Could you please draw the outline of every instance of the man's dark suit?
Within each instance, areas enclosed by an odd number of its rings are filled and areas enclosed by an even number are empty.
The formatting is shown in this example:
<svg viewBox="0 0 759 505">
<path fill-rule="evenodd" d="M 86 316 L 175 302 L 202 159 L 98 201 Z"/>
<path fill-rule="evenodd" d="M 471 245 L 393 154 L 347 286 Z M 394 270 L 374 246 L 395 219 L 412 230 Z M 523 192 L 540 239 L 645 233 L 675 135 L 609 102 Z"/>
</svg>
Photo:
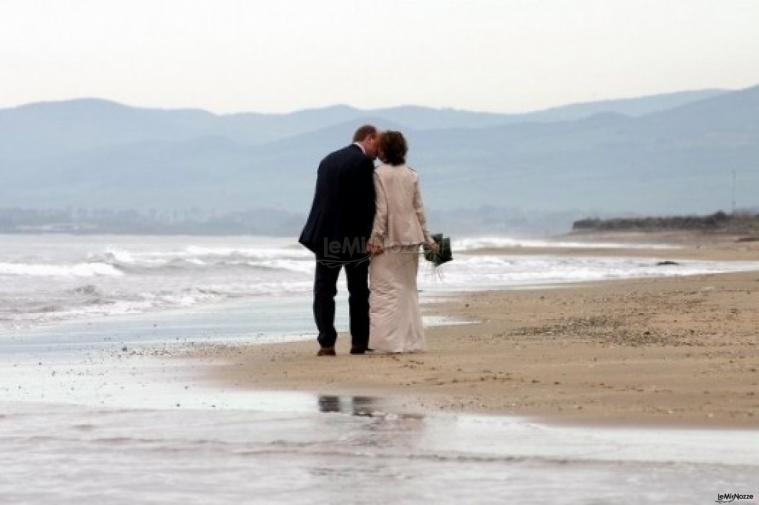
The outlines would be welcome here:
<svg viewBox="0 0 759 505">
<path fill-rule="evenodd" d="M 319 333 L 318 340 L 322 347 L 334 347 L 337 335 L 334 325 L 336 285 L 341 267 L 345 267 L 349 296 L 350 328 L 353 348 L 364 349 L 368 346 L 369 330 L 369 303 L 367 242 L 371 233 L 375 213 L 374 166 L 372 160 L 366 156 L 358 145 L 352 144 L 330 154 L 322 160 L 318 169 L 315 195 L 309 216 L 298 241 L 316 254 L 316 265 L 313 312 Z"/>
</svg>

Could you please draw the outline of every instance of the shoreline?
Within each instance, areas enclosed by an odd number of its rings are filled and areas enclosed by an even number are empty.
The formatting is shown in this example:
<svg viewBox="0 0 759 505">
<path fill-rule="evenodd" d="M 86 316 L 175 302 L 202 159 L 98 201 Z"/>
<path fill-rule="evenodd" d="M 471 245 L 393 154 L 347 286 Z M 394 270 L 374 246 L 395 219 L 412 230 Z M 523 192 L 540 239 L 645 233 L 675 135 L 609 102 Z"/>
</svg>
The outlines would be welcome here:
<svg viewBox="0 0 759 505">
<path fill-rule="evenodd" d="M 337 358 L 316 358 L 316 342 L 201 346 L 184 356 L 206 363 L 204 379 L 220 387 L 246 390 L 295 391 L 326 395 L 375 396 L 402 409 L 519 416 L 551 423 L 593 425 L 737 428 L 759 428 L 759 271 L 602 281 L 521 289 L 463 293 L 423 306 L 424 314 L 474 322 L 469 324 L 427 327 L 427 351 L 419 354 L 350 356 L 346 334 L 338 336 Z M 690 245 L 680 250 L 652 250 L 653 255 L 686 260 L 696 253 L 700 259 L 759 259 L 759 243 L 724 243 L 705 247 Z M 599 250 L 553 250 L 553 254 L 595 255 Z"/>
<path fill-rule="evenodd" d="M 586 247 L 558 246 L 537 246 L 483 247 L 466 251 L 467 254 L 477 255 L 484 254 L 533 255 L 557 255 L 579 257 L 640 257 L 679 260 L 726 261 L 759 261 L 759 241 L 744 242 L 745 235 L 696 233 L 690 232 L 602 232 L 584 233 L 574 232 L 550 238 L 555 242 L 587 243 Z M 592 247 L 594 243 L 611 244 L 618 244 L 618 247 Z"/>
</svg>

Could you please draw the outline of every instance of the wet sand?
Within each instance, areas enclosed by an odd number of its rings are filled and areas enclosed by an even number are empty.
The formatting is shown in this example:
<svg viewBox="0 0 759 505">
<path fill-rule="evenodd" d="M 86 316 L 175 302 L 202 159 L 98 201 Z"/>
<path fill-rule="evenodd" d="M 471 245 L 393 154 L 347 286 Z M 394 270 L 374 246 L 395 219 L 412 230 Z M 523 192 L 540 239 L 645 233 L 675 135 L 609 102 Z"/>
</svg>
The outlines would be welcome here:
<svg viewBox="0 0 759 505">
<path fill-rule="evenodd" d="M 424 307 L 427 313 L 465 319 L 473 324 L 428 328 L 427 335 L 428 351 L 419 355 L 348 355 L 348 337 L 340 335 L 337 358 L 316 358 L 316 342 L 238 346 L 208 345 L 191 351 L 191 357 L 216 366 L 203 367 L 212 382 L 226 387 L 267 390 L 294 390 L 333 394 L 379 396 L 389 398 L 405 408 L 529 416 L 557 422 L 604 423 L 643 425 L 759 427 L 759 272 L 737 273 L 618 281 L 526 290 L 470 293 Z M 613 255 L 641 255 L 679 259 L 759 260 L 759 242 L 736 242 L 736 237 L 681 236 L 678 240 L 683 249 L 663 250 L 622 249 Z M 550 254 L 612 254 L 610 250 L 551 250 Z M 674 241 L 648 235 L 629 239 L 634 242 Z M 624 240 L 625 236 L 592 236 L 593 240 Z M 525 254 L 544 252 L 518 248 Z M 497 250 L 510 255 L 513 250 Z"/>
</svg>

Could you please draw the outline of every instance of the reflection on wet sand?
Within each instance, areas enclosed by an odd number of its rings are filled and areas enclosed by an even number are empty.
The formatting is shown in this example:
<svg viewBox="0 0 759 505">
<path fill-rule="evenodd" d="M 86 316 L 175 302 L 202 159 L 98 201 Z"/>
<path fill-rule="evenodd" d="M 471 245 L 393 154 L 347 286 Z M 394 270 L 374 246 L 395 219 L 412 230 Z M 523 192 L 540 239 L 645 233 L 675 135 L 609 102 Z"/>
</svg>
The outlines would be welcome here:
<svg viewBox="0 0 759 505">
<path fill-rule="evenodd" d="M 335 395 L 319 395 L 318 398 L 319 411 L 323 413 L 346 413 L 356 416 L 373 417 L 374 412 L 379 410 L 374 399 L 370 397 L 358 396 L 348 396 L 342 397 Z"/>
<path fill-rule="evenodd" d="M 206 391 L 222 408 L 202 408 L 203 390 L 166 391 L 181 402 L 182 408 L 147 408 L 124 402 L 118 408 L 25 401 L 0 402 L 5 419 L 0 421 L 0 453 L 5 479 L 0 479 L 0 502 L 66 505 L 101 502 L 83 499 L 83 493 L 107 489 L 113 505 L 140 503 L 185 504 L 190 493 L 204 504 L 261 502 L 268 504 L 355 503 L 434 503 L 444 505 L 475 502 L 501 504 L 513 496 L 551 504 L 608 503 L 636 505 L 643 502 L 699 503 L 709 501 L 724 489 L 750 490 L 757 474 L 755 432 L 704 430 L 643 430 L 541 425 L 514 418 L 399 413 L 393 400 L 372 397 L 273 393 L 243 394 Z M 70 483 L 84 474 L 101 488 L 83 489 Z M 152 387 L 153 397 L 163 389 Z M 189 409 L 191 396 L 197 403 Z"/>
<path fill-rule="evenodd" d="M 341 413 L 364 417 L 382 417 L 384 418 L 388 416 L 387 410 L 380 399 L 366 396 L 349 396 L 327 395 L 318 395 L 318 408 L 321 413 Z M 420 420 L 425 417 L 421 414 L 403 413 L 405 414 L 394 414 L 391 416 L 402 419 L 415 420 Z"/>
</svg>

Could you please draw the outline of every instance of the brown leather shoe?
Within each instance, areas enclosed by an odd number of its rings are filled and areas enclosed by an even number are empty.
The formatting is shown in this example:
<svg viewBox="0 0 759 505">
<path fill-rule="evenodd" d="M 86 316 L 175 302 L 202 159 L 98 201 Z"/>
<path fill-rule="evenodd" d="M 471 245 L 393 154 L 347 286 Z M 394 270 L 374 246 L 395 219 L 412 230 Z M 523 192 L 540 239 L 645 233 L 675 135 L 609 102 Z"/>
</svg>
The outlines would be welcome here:
<svg viewBox="0 0 759 505">
<path fill-rule="evenodd" d="M 323 347 L 318 351 L 317 356 L 336 356 L 336 353 L 334 347 Z"/>
</svg>

